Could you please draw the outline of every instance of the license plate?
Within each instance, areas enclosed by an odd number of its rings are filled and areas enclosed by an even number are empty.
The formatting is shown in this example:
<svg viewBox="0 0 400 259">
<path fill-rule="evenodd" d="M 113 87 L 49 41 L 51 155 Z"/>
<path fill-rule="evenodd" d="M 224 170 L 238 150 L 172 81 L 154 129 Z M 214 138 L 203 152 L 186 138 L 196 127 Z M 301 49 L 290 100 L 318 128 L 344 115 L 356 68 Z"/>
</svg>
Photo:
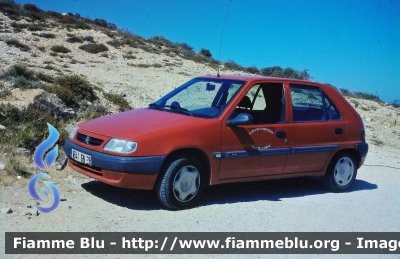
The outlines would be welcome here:
<svg viewBox="0 0 400 259">
<path fill-rule="evenodd" d="M 92 162 L 91 156 L 80 152 L 76 150 L 72 149 L 71 150 L 71 158 L 81 163 L 83 163 L 91 166 Z"/>
</svg>

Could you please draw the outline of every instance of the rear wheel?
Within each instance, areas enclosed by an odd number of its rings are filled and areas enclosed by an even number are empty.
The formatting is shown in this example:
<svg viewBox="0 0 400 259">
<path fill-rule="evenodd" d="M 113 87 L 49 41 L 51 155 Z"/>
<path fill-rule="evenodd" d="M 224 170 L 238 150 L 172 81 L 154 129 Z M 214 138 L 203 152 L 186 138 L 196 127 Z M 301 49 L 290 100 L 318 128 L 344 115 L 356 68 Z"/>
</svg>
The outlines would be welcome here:
<svg viewBox="0 0 400 259">
<path fill-rule="evenodd" d="M 193 205 L 199 198 L 202 192 L 204 185 L 204 171 L 200 162 L 192 156 L 187 155 L 179 157 L 173 160 L 165 167 L 162 178 L 160 180 L 157 186 L 157 196 L 163 205 L 171 209 L 184 209 Z"/>
<path fill-rule="evenodd" d="M 328 168 L 326 173 L 323 178 L 323 181 L 326 188 L 333 192 L 341 192 L 345 191 L 350 188 L 354 181 L 356 177 L 358 165 L 356 160 L 353 155 L 347 153 L 343 153 L 333 158 Z"/>
</svg>

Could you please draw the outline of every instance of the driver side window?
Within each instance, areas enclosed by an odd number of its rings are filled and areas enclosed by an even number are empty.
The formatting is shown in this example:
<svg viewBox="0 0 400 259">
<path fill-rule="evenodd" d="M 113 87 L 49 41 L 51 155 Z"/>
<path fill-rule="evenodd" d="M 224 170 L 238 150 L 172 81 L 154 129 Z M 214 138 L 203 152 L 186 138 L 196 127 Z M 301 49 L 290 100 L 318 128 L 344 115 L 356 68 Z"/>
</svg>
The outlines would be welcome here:
<svg viewBox="0 0 400 259">
<path fill-rule="evenodd" d="M 252 86 L 252 87 L 243 98 L 239 103 L 230 118 L 232 119 L 233 118 L 239 114 L 242 113 L 250 114 L 254 119 L 255 116 L 258 117 L 266 107 L 265 99 L 260 84 L 259 84 Z"/>
<path fill-rule="evenodd" d="M 253 119 L 255 124 L 263 124 L 280 123 L 284 122 L 285 118 L 285 106 L 283 88 L 283 83 L 264 83 L 252 86 L 251 88 L 239 103 L 234 112 L 230 118 L 234 118 L 237 114 L 242 113 L 246 113 L 251 115 Z"/>
<path fill-rule="evenodd" d="M 250 89 L 246 95 L 247 96 L 250 98 L 252 105 L 252 110 L 255 111 L 261 111 L 265 109 L 266 105 L 264 94 L 259 84 L 255 85 Z"/>
</svg>

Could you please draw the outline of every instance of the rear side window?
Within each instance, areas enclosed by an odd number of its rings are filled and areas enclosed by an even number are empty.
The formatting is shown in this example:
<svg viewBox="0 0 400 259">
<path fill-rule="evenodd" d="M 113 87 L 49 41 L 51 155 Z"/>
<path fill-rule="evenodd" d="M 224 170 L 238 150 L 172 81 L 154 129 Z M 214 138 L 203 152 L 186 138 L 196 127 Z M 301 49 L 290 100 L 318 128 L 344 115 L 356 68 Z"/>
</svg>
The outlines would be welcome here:
<svg viewBox="0 0 400 259">
<path fill-rule="evenodd" d="M 336 120 L 340 120 L 341 116 L 338 110 L 332 102 L 328 99 L 320 88 L 312 86 L 292 84 L 290 86 L 291 91 L 293 118 L 293 122 L 308 122 L 317 121 Z"/>
</svg>

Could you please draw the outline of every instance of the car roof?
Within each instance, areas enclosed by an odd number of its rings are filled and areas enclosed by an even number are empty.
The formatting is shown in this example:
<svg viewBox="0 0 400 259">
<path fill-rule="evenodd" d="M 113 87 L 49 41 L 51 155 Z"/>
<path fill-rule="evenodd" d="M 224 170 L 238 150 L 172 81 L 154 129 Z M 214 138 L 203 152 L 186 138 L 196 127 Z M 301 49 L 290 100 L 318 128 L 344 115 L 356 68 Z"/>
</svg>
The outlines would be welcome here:
<svg viewBox="0 0 400 259">
<path fill-rule="evenodd" d="M 311 82 L 313 81 L 304 80 L 289 78 L 271 77 L 263 76 L 243 75 L 219 75 L 221 76 L 213 75 L 204 75 L 206 76 L 201 76 L 197 78 L 206 78 L 223 79 L 240 80 L 249 82 L 254 81 L 264 80 L 267 81 L 283 81 L 304 83 L 322 85 L 321 83 Z"/>
</svg>

